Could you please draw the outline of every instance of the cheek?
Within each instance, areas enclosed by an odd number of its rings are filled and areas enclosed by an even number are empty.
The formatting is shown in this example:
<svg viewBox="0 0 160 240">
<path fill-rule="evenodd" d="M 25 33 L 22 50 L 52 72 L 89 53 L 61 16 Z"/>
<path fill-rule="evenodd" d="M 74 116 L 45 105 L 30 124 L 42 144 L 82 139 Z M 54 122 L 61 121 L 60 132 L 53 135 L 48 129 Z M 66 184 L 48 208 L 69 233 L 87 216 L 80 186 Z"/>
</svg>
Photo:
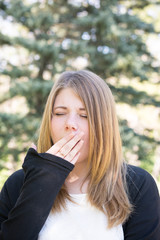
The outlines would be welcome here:
<svg viewBox="0 0 160 240">
<path fill-rule="evenodd" d="M 88 149 L 89 149 L 89 135 L 87 135 L 85 139 L 85 148 Z"/>
<path fill-rule="evenodd" d="M 61 139 L 61 135 L 62 127 L 60 123 L 61 122 L 56 119 L 52 119 L 51 122 L 51 134 L 53 142 L 55 143 L 59 140 Z"/>
<path fill-rule="evenodd" d="M 85 134 L 84 139 L 85 148 L 89 148 L 89 128 L 88 123 L 83 130 Z"/>
</svg>

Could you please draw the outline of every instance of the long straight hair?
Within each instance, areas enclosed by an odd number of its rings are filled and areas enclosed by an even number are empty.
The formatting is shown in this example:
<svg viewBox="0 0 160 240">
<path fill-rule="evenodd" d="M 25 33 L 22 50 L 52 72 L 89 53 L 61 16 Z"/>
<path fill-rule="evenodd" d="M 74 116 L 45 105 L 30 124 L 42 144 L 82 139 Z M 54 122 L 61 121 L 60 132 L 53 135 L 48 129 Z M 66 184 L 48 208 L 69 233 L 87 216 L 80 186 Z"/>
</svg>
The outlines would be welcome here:
<svg viewBox="0 0 160 240">
<path fill-rule="evenodd" d="M 106 82 L 94 73 L 86 70 L 79 71 L 67 71 L 61 74 L 58 80 L 54 85 L 51 91 L 47 101 L 42 120 L 38 142 L 38 152 L 45 152 L 54 144 L 51 135 L 51 124 L 52 112 L 55 100 L 56 97 L 61 90 L 67 88 L 72 88 L 84 104 L 87 113 L 89 126 L 89 137 L 90 141 L 89 146 L 88 169 L 88 174 L 85 178 L 89 179 L 88 192 L 88 199 L 91 204 L 106 214 L 108 221 L 108 227 L 110 228 L 115 225 L 122 224 L 127 220 L 132 210 L 132 206 L 127 193 L 126 174 L 126 165 L 123 160 L 122 153 L 122 149 L 118 123 L 115 107 L 115 104 L 113 96 Z M 56 212 L 61 210 L 65 205 L 66 199 L 72 200 L 71 199 L 64 186 L 63 186 L 56 198 L 52 210 Z"/>
</svg>

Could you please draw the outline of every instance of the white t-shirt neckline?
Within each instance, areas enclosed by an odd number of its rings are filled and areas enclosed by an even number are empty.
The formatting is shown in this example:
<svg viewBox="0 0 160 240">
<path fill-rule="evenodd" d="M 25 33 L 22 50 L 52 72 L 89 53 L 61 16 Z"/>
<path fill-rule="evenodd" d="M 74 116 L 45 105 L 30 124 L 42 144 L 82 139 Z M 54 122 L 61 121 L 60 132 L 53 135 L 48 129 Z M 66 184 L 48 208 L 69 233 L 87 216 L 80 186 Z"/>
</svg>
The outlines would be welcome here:
<svg viewBox="0 0 160 240">
<path fill-rule="evenodd" d="M 122 225 L 119 225 L 110 229 L 107 228 L 107 218 L 103 213 L 89 203 L 86 192 L 81 194 L 70 194 L 74 202 L 68 201 L 66 205 L 67 209 L 59 213 L 54 213 L 54 215 L 51 211 L 44 225 L 39 234 L 38 240 L 54 240 L 52 239 L 61 240 L 72 240 L 70 239 L 79 240 L 100 240 L 98 239 L 105 240 L 107 239 L 112 240 L 124 240 L 124 236 L 123 232 Z"/>
</svg>

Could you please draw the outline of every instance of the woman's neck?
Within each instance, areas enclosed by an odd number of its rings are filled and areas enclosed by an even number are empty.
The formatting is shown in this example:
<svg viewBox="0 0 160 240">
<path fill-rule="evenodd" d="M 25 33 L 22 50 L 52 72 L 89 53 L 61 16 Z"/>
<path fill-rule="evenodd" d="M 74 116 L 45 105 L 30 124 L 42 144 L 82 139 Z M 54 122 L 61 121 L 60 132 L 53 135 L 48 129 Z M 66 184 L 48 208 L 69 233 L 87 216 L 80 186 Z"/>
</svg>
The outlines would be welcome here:
<svg viewBox="0 0 160 240">
<path fill-rule="evenodd" d="M 87 193 L 88 184 L 88 180 L 86 180 L 87 172 L 87 167 L 86 162 L 78 162 L 80 163 L 76 163 L 74 168 L 70 174 L 68 176 L 65 181 L 65 185 L 67 189 L 68 193 L 74 194 Z"/>
</svg>

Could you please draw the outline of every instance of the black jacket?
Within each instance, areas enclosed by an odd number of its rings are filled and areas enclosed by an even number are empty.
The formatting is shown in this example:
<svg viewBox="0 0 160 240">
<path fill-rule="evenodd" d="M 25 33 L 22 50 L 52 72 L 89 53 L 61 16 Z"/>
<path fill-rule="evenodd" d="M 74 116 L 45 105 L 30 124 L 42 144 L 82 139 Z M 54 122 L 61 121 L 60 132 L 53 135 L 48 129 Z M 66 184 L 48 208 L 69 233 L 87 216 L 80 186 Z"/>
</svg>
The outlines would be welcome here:
<svg viewBox="0 0 160 240">
<path fill-rule="evenodd" d="M 5 183 L 1 192 L 0 199 L 0 240 L 38 240 L 38 235 L 46 220 L 52 207 L 55 198 L 69 173 L 74 167 L 74 165 L 58 157 L 45 153 L 38 154 L 34 149 L 30 148 L 25 159 L 23 166 L 23 170 L 19 170 L 12 174 Z M 134 211 L 128 220 L 123 226 L 125 240 L 160 240 L 160 201 L 158 191 L 155 182 L 149 173 L 140 168 L 128 165 L 127 182 L 129 190 L 129 197 L 134 206 Z"/>
</svg>

